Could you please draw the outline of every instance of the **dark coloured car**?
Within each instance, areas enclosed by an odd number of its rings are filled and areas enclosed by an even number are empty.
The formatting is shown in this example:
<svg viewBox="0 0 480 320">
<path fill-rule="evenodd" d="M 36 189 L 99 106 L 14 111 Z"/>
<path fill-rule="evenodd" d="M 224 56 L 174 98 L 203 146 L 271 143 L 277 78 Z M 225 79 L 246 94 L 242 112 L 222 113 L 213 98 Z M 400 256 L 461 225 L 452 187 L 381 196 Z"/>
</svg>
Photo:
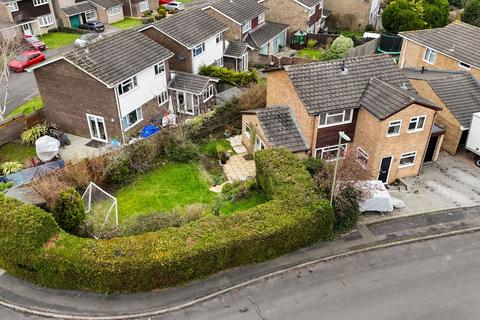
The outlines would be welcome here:
<svg viewBox="0 0 480 320">
<path fill-rule="evenodd" d="M 31 50 L 23 52 L 10 61 L 8 65 L 10 69 L 11 70 L 15 72 L 22 72 L 27 68 L 33 65 L 43 61 L 47 58 L 44 54 L 37 50 Z"/>
<path fill-rule="evenodd" d="M 25 42 L 31 49 L 36 50 L 42 51 L 46 49 L 45 43 L 37 38 L 36 36 L 28 35 L 24 35 L 23 38 Z"/>
<path fill-rule="evenodd" d="M 105 27 L 103 23 L 98 21 L 92 21 L 80 25 L 78 28 L 81 29 L 98 32 L 103 32 L 105 29 Z"/>
</svg>

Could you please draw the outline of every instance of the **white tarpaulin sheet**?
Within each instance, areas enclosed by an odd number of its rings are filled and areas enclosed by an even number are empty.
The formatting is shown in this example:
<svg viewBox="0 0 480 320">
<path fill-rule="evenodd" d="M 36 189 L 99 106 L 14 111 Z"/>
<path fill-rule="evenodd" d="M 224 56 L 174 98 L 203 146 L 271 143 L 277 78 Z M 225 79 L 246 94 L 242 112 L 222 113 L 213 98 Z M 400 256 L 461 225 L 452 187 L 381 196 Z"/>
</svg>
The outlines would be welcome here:
<svg viewBox="0 0 480 320">
<path fill-rule="evenodd" d="M 60 146 L 60 141 L 52 137 L 48 136 L 43 136 L 38 139 L 37 139 L 35 143 L 37 156 L 42 162 L 46 162 L 52 160 L 58 153 Z"/>
<path fill-rule="evenodd" d="M 389 212 L 393 211 L 393 205 L 392 198 L 382 181 L 377 181 L 374 180 L 370 181 L 365 181 L 361 182 L 362 188 L 366 189 L 369 196 L 368 198 L 359 204 L 360 210 L 361 212 L 370 211 L 385 212 Z"/>
</svg>

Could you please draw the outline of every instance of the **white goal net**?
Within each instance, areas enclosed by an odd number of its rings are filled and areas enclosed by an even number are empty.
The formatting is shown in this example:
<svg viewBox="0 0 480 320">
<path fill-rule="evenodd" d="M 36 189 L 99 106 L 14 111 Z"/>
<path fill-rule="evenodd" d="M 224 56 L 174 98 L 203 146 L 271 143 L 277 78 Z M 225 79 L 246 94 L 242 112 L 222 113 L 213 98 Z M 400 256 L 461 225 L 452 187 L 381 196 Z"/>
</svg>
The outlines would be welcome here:
<svg viewBox="0 0 480 320">
<path fill-rule="evenodd" d="M 107 236 L 112 233 L 116 232 L 118 229 L 118 214 L 117 199 L 92 182 L 91 181 L 82 197 L 87 215 L 87 223 L 91 226 L 89 231 L 95 238 L 99 238 Z"/>
</svg>

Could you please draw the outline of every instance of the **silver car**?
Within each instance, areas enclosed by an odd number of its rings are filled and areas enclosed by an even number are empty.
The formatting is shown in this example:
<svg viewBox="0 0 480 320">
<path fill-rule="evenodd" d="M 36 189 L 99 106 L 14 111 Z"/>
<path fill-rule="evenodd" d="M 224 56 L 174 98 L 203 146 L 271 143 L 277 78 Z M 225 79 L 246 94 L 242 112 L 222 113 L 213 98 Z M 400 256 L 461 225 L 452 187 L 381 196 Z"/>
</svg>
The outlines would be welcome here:
<svg viewBox="0 0 480 320">
<path fill-rule="evenodd" d="M 185 9 L 184 4 L 180 2 L 174 1 L 165 5 L 165 9 L 168 11 L 176 11 L 174 12 L 183 11 Z"/>
<path fill-rule="evenodd" d="M 84 47 L 89 44 L 92 43 L 93 43 L 103 38 L 102 37 L 100 34 L 96 33 L 88 33 L 84 34 L 79 38 L 74 41 L 75 47 Z"/>
</svg>

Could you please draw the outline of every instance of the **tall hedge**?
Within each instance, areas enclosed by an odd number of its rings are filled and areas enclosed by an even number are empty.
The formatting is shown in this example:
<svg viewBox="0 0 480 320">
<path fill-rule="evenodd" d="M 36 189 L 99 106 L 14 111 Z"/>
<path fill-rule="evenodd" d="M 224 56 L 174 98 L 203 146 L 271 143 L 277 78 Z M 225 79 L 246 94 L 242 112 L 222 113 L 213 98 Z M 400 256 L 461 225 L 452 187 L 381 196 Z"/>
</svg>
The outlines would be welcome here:
<svg viewBox="0 0 480 320">
<path fill-rule="evenodd" d="M 1 196 L 0 219 L 0 266 L 12 274 L 44 286 L 67 289 L 78 289 L 108 293 L 115 292 L 137 292 L 177 285 L 193 279 L 204 277 L 225 269 L 245 264 L 264 261 L 332 236 L 333 211 L 328 203 L 316 196 L 311 178 L 298 159 L 286 150 L 269 150 L 256 153 L 259 185 L 267 191 L 271 201 L 235 215 L 204 218 L 178 228 L 169 228 L 137 236 L 100 240 L 79 238 L 61 231 L 49 215 L 41 210 Z"/>
</svg>

